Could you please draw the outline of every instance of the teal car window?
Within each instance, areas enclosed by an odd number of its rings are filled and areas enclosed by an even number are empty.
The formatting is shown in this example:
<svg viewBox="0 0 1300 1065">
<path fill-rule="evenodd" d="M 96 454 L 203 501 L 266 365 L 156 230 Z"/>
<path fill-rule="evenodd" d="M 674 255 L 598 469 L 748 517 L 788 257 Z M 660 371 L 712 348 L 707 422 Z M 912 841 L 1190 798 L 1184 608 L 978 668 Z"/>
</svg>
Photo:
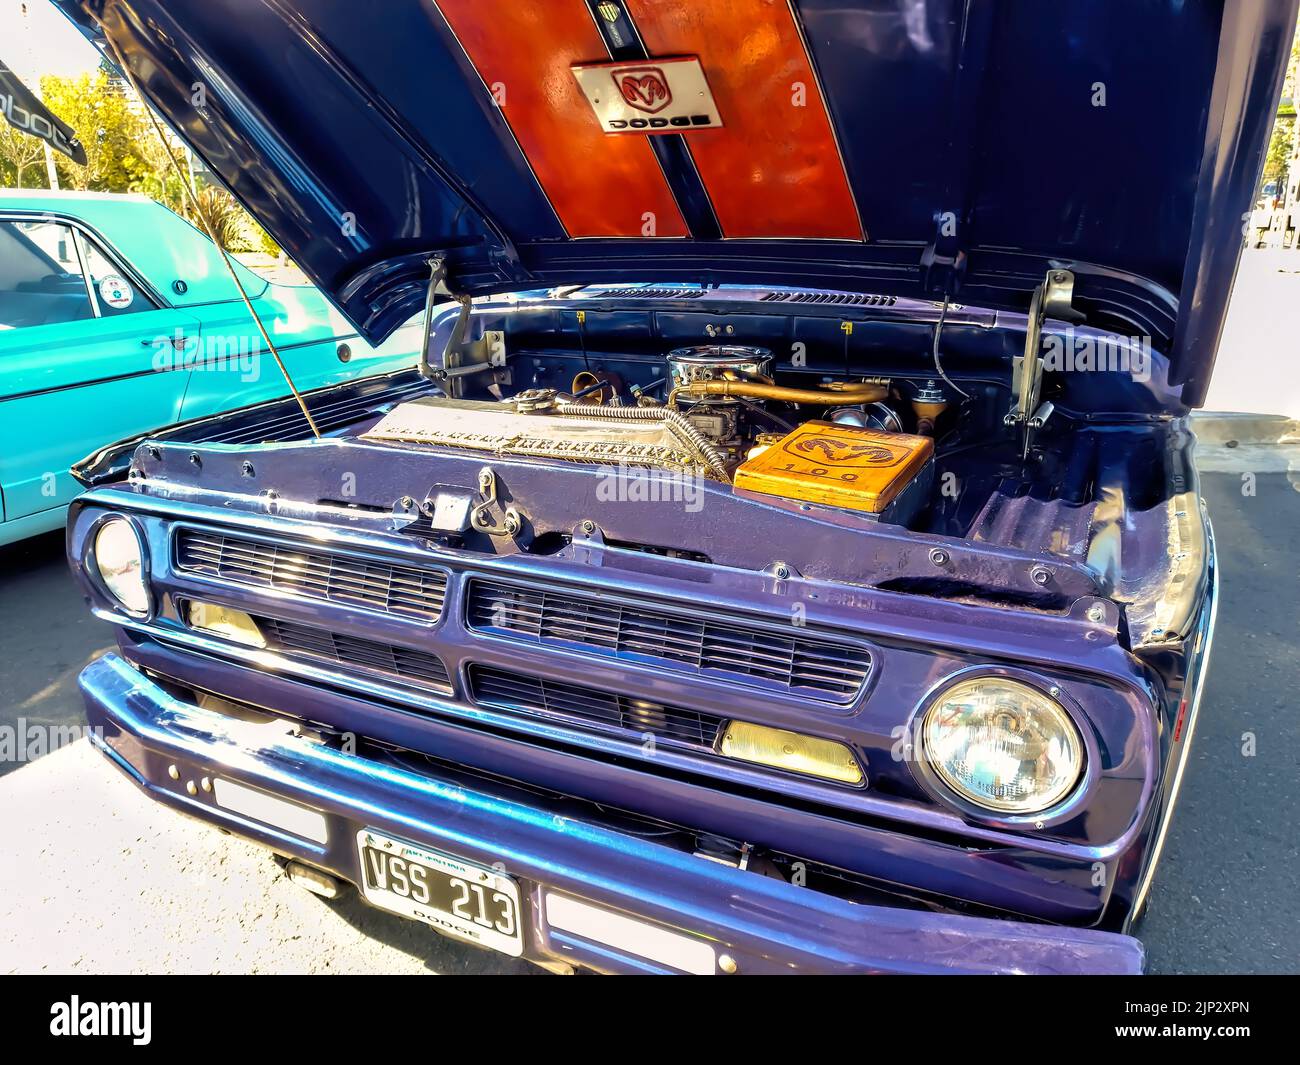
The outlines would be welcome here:
<svg viewBox="0 0 1300 1065">
<path fill-rule="evenodd" d="M 76 321 L 95 317 L 81 265 L 81 258 L 75 235 L 69 226 L 49 221 L 0 221 L 0 328 L 15 328 Z"/>
<path fill-rule="evenodd" d="M 156 309 L 154 302 L 132 283 L 124 271 L 118 266 L 89 238 L 82 235 L 81 239 L 86 266 L 91 280 L 90 289 L 98 305 L 100 316 L 107 317 Z"/>
</svg>

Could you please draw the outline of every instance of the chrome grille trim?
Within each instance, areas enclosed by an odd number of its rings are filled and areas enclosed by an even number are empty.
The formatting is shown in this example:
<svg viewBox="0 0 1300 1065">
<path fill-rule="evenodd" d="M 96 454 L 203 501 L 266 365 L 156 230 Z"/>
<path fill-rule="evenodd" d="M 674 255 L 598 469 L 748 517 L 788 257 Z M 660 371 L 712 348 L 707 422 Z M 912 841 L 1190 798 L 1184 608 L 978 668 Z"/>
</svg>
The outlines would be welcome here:
<svg viewBox="0 0 1300 1065">
<path fill-rule="evenodd" d="M 713 622 L 668 612 L 648 604 L 632 606 L 581 597 L 575 594 L 474 577 L 469 583 L 465 624 L 473 630 L 539 644 L 566 644 L 601 656 L 646 658 L 680 671 L 742 682 L 816 699 L 845 702 L 859 694 L 870 674 L 871 656 L 865 648 L 826 640 L 817 633 L 794 636 L 759 628 L 743 629 L 736 623 Z"/>
<path fill-rule="evenodd" d="M 723 723 L 722 718 L 675 706 L 669 706 L 596 689 L 475 663 L 468 668 L 471 697 L 478 705 L 546 718 L 586 727 L 631 733 L 638 738 L 651 734 L 656 740 L 712 751 Z"/>
<path fill-rule="evenodd" d="M 319 549 L 237 536 L 220 531 L 181 527 L 176 531 L 174 564 L 180 573 L 194 573 L 225 582 L 271 589 L 291 596 L 369 609 L 388 614 L 434 623 L 441 615 L 445 600 L 448 578 L 444 571 L 350 557 Z"/>
</svg>

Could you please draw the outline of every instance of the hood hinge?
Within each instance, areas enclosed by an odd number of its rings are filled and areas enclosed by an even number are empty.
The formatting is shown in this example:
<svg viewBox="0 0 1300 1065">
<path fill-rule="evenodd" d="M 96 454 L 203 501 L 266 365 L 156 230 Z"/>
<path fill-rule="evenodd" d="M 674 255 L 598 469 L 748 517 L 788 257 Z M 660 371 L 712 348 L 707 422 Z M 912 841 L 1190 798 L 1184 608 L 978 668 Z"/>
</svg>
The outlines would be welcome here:
<svg viewBox="0 0 1300 1065">
<path fill-rule="evenodd" d="M 456 383 L 458 378 L 505 366 L 505 333 L 497 330 L 484 330 L 482 336 L 475 340 L 467 340 L 473 299 L 467 294 L 455 292 L 448 287 L 446 259 L 432 256 L 427 262 L 430 272 L 426 296 L 420 363 L 420 372 L 422 376 L 443 386 L 449 395 L 455 396 L 461 391 Z M 449 296 L 459 304 L 459 311 L 441 355 L 441 365 L 434 369 L 429 359 L 432 336 L 433 311 L 439 296 Z"/>
<path fill-rule="evenodd" d="M 1051 402 L 1039 403 L 1044 365 L 1041 351 L 1044 325 L 1048 318 L 1072 323 L 1082 321 L 1083 315 L 1072 306 L 1074 275 L 1071 271 L 1055 268 L 1048 271 L 1043 282 L 1034 291 L 1028 313 L 1024 354 L 1013 359 L 1012 379 L 1013 405 L 1004 418 L 1005 425 L 1021 427 L 1023 448 L 1022 457 L 1027 457 L 1034 432 L 1045 424 L 1055 408 Z"/>
<path fill-rule="evenodd" d="M 435 256 L 428 259 L 425 264 L 430 268 L 430 276 L 427 284 L 419 367 L 421 375 L 431 380 L 438 380 L 429 360 L 432 332 L 433 311 L 439 295 L 451 296 L 461 302 L 461 312 L 443 355 L 443 363 L 445 367 L 448 350 L 464 332 L 470 309 L 469 297 L 457 297 L 447 285 L 447 267 L 445 258 Z"/>
</svg>

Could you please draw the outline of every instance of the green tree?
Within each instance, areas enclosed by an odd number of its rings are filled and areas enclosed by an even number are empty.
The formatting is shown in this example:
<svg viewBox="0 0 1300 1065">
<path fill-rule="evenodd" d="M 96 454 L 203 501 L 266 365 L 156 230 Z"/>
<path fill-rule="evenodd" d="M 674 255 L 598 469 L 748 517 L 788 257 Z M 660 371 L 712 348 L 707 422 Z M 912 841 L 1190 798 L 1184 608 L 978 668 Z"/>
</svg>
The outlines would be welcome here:
<svg viewBox="0 0 1300 1065">
<path fill-rule="evenodd" d="M 1267 183 L 1276 179 L 1283 179 L 1286 175 L 1290 158 L 1293 131 L 1295 127 L 1296 117 L 1294 107 L 1288 111 L 1280 111 L 1276 119 L 1266 157 L 1263 173 L 1263 181 Z"/>
<path fill-rule="evenodd" d="M 15 128 L 8 123 L 0 120 L 0 183 L 6 187 L 29 188 L 44 188 L 47 183 L 44 165 L 44 151 L 43 142 L 34 137 Z"/>
<path fill-rule="evenodd" d="M 227 250 L 234 251 L 248 250 L 248 241 L 244 234 L 247 216 L 236 200 L 226 191 L 210 184 L 200 189 L 196 192 L 197 216 L 190 218 L 201 230 L 214 235 L 219 245 Z"/>
<path fill-rule="evenodd" d="M 1297 83 L 1300 79 L 1300 26 L 1297 26 L 1284 86 L 1284 95 L 1279 106 L 1266 155 L 1261 182 L 1265 184 L 1276 180 L 1280 186 L 1286 182 L 1290 165 L 1294 131 L 1296 127 L 1297 113 L 1295 100 Z"/>
<path fill-rule="evenodd" d="M 62 188 L 111 192 L 134 192 L 144 194 L 185 217 L 206 233 L 209 222 L 223 247 L 233 251 L 259 250 L 279 256 L 281 250 L 224 189 L 202 183 L 197 191 L 198 211 L 193 209 L 181 183 L 189 178 L 179 173 L 168 157 L 168 148 L 185 170 L 185 159 L 180 141 L 166 132 L 167 148 L 162 144 L 141 103 L 130 93 L 125 83 L 105 64 L 93 73 L 74 78 L 46 76 L 40 80 L 41 94 L 47 107 L 75 130 L 88 156 L 84 168 L 56 153 L 57 172 Z M 9 186 L 46 187 L 43 143 L 0 122 L 0 184 Z"/>
<path fill-rule="evenodd" d="M 182 179 L 171 162 L 153 127 L 146 118 L 142 121 L 140 137 L 136 145 L 136 152 L 143 165 L 141 172 L 131 185 L 131 191 L 140 193 L 162 204 L 178 214 L 189 216 L 188 201 L 183 190 Z M 183 149 L 176 139 L 167 132 L 168 144 L 173 155 L 184 165 Z"/>
<path fill-rule="evenodd" d="M 41 94 L 48 107 L 76 131 L 86 152 L 88 165 L 82 167 L 61 156 L 56 157 L 56 165 L 61 187 L 72 189 L 117 192 L 131 191 L 150 169 L 140 150 L 145 122 L 138 110 L 131 107 L 120 83 L 101 68 L 93 74 L 84 74 L 74 79 L 47 75 L 41 79 Z"/>
</svg>

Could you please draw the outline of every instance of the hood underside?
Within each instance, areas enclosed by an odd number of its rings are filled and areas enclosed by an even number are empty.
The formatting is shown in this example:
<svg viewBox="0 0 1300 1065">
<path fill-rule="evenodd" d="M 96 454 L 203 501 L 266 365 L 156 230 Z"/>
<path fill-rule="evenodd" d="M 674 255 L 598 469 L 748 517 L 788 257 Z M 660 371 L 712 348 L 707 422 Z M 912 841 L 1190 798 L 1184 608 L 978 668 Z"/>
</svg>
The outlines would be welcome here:
<svg viewBox="0 0 1300 1065">
<path fill-rule="evenodd" d="M 955 300 L 1022 311 L 1050 266 L 1073 270 L 1075 306 L 1092 326 L 1150 337 L 1190 406 L 1203 400 L 1289 49 L 1297 0 L 1225 4 L 1220 0 L 1094 0 L 1091 4 L 964 0 L 534 0 L 388 0 L 378 5 L 319 0 L 55 0 L 91 36 L 112 45 L 153 105 L 363 333 L 378 341 L 422 306 L 431 256 L 445 260 L 450 290 L 473 295 L 590 282 L 764 283 Z"/>
</svg>

